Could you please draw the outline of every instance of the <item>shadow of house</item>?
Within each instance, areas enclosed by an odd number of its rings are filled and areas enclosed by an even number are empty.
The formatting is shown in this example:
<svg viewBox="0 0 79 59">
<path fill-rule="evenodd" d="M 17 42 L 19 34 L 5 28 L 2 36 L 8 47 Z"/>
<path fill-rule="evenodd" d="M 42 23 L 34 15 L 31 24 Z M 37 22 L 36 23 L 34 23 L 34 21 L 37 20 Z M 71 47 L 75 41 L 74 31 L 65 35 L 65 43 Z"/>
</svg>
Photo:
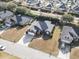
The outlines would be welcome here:
<svg viewBox="0 0 79 59">
<path fill-rule="evenodd" d="M 72 47 L 71 43 L 72 45 L 73 41 L 75 42 L 79 40 L 77 39 L 79 36 L 78 35 L 73 28 L 73 27 L 68 26 L 64 26 L 61 34 L 60 41 L 60 45 L 59 46 L 61 47 L 58 47 L 62 50 L 61 51 L 66 53 L 70 51 L 71 49 L 71 45 Z"/>
</svg>

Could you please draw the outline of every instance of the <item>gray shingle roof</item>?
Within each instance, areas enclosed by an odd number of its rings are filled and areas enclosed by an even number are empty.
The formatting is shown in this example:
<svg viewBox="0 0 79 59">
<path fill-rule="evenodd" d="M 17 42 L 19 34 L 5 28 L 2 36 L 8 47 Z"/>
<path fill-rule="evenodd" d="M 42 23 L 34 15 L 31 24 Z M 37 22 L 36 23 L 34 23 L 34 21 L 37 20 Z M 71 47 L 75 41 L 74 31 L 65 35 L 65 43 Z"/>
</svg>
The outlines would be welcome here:
<svg viewBox="0 0 79 59">
<path fill-rule="evenodd" d="M 6 11 L 1 11 L 0 14 L 0 18 L 3 19 L 7 18 L 13 15 L 13 13 L 9 11 L 4 12 Z"/>
<path fill-rule="evenodd" d="M 32 3 L 33 5 L 38 3 L 40 1 L 36 0 L 27 0 L 25 1 L 31 5 Z"/>
<path fill-rule="evenodd" d="M 11 18 L 11 19 L 15 20 L 17 24 L 18 24 L 22 25 L 27 23 L 33 20 L 33 18 L 28 16 L 24 16 L 16 15 Z"/>
<path fill-rule="evenodd" d="M 70 43 L 69 44 L 74 40 L 70 33 L 69 32 L 73 33 L 74 35 L 78 37 L 77 33 L 75 32 L 73 28 L 68 26 L 64 26 L 61 34 L 61 41 L 66 43 Z"/>
<path fill-rule="evenodd" d="M 54 27 L 54 25 L 50 23 L 52 22 L 50 21 L 34 21 L 31 26 L 30 30 L 36 30 L 34 26 L 37 26 L 39 30 L 40 28 L 41 32 L 42 30 L 49 31 L 51 34 L 51 32 Z"/>
</svg>

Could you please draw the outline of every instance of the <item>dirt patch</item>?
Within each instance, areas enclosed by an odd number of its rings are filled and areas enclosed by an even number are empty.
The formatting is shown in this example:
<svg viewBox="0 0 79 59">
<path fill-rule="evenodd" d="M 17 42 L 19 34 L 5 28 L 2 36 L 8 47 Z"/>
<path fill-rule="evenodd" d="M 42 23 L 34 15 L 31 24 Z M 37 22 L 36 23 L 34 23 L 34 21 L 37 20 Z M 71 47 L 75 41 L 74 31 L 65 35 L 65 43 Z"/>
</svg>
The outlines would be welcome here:
<svg viewBox="0 0 79 59">
<path fill-rule="evenodd" d="M 70 59 L 79 59 L 79 48 L 73 48 L 71 51 L 70 55 Z"/>
<path fill-rule="evenodd" d="M 0 38 L 11 41 L 11 42 L 15 42 L 19 41 L 26 31 L 28 27 L 27 25 L 26 27 L 20 28 L 22 29 L 12 28 L 7 30 L 3 32 L 0 36 Z"/>
<path fill-rule="evenodd" d="M 15 56 L 10 55 L 7 53 L 0 51 L 0 59 L 21 59 Z"/>
</svg>

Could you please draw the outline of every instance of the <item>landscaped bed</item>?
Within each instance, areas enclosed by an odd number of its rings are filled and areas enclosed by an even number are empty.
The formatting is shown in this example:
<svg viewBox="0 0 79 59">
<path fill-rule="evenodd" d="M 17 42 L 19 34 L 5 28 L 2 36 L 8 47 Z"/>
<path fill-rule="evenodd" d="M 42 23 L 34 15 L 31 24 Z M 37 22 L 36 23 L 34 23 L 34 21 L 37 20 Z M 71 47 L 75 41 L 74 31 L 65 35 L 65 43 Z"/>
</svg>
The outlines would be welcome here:
<svg viewBox="0 0 79 59">
<path fill-rule="evenodd" d="M 0 35 L 0 38 L 13 42 L 15 42 L 19 41 L 26 31 L 28 27 L 29 26 L 27 26 L 22 28 L 16 29 L 18 28 L 12 28 L 5 31 Z"/>
<path fill-rule="evenodd" d="M 58 42 L 60 35 L 60 31 L 59 27 L 56 27 L 53 34 L 53 38 L 48 40 L 38 39 L 40 38 L 36 39 L 32 39 L 34 40 L 29 44 L 29 47 L 37 49 L 43 51 L 52 55 L 53 55 L 57 56 L 58 54 L 58 47 L 59 43 Z"/>
<path fill-rule="evenodd" d="M 72 48 L 70 55 L 70 59 L 79 59 L 79 47 L 77 48 Z"/>
<path fill-rule="evenodd" d="M 7 53 L 0 51 L 0 59 L 21 59 L 15 56 L 10 55 Z"/>
</svg>

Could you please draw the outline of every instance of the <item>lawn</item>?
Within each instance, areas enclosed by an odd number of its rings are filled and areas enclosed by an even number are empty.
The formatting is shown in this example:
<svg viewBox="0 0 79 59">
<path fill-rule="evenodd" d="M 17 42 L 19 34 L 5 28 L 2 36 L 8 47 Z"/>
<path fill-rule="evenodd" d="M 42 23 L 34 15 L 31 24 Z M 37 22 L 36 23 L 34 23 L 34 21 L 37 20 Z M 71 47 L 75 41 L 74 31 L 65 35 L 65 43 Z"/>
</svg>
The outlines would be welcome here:
<svg viewBox="0 0 79 59">
<path fill-rule="evenodd" d="M 50 54 L 56 56 L 58 55 L 58 49 L 59 51 L 58 47 L 59 43 L 58 42 L 60 35 L 60 30 L 58 26 L 56 27 L 55 28 L 52 39 L 46 40 L 41 39 L 37 38 L 39 39 L 34 39 L 29 45 L 29 47 L 40 50 L 42 51 Z"/>
<path fill-rule="evenodd" d="M 0 59 L 21 59 L 15 56 L 10 55 L 7 53 L 0 51 Z"/>
<path fill-rule="evenodd" d="M 79 48 L 73 48 L 71 51 L 70 55 L 70 59 L 79 59 Z"/>
<path fill-rule="evenodd" d="M 0 36 L 0 38 L 13 42 L 15 42 L 19 41 L 26 31 L 28 27 L 27 25 L 26 27 L 20 28 L 22 29 L 12 28 L 7 30 L 3 32 Z"/>
</svg>

